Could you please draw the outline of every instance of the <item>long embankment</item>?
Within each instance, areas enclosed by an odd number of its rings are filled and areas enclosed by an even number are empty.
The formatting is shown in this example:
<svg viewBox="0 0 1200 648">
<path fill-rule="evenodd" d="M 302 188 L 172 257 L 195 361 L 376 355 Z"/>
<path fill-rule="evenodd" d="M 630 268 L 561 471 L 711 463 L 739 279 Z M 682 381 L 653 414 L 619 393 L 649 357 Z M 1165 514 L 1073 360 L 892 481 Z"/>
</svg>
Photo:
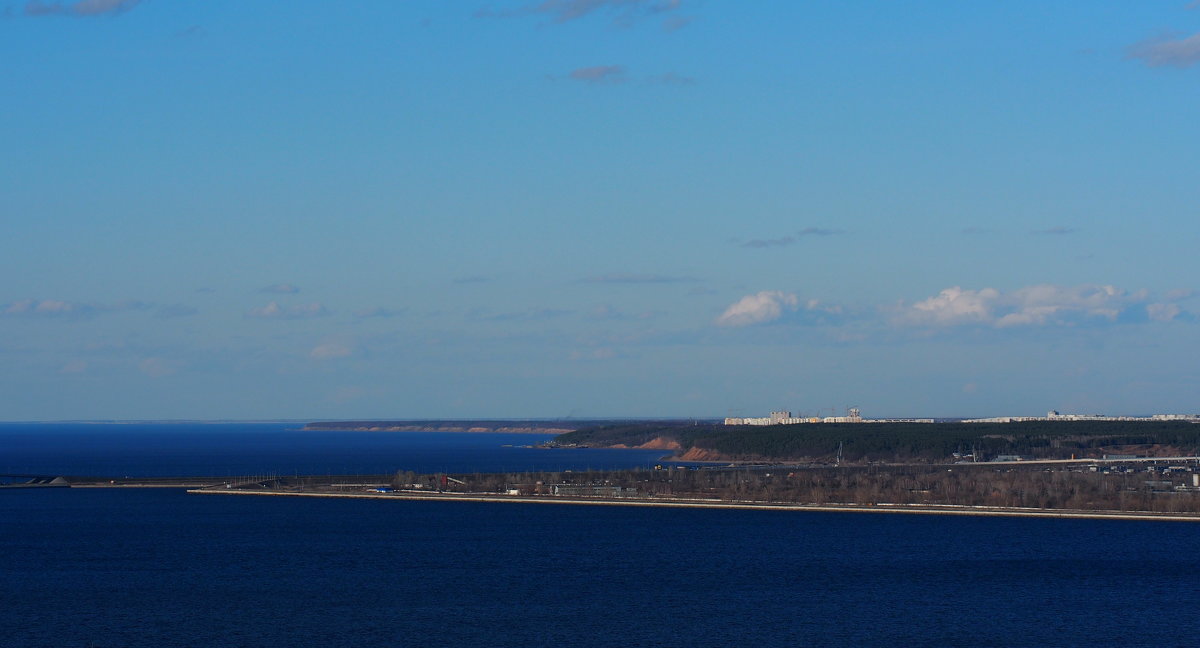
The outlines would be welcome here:
<svg viewBox="0 0 1200 648">
<path fill-rule="evenodd" d="M 850 504 L 809 504 L 669 498 L 588 498 L 549 496 L 526 496 L 479 493 L 474 494 L 426 493 L 409 492 L 391 493 L 363 493 L 307 492 L 268 490 L 240 490 L 205 488 L 189 490 L 188 493 L 201 494 L 372 499 L 411 501 L 489 502 L 495 503 L 654 507 L 659 508 L 687 508 L 859 513 L 1045 518 L 1076 519 L 1142 520 L 1188 522 L 1200 522 L 1200 515 L 1120 511 L 1094 511 L 938 505 L 877 504 L 866 505 Z"/>
<path fill-rule="evenodd" d="M 192 476 L 186 477 L 81 477 L 68 476 L 63 478 L 71 488 L 111 488 L 115 489 L 130 488 L 182 488 L 195 489 L 216 487 L 230 482 L 234 478 L 226 477 Z M 249 478 L 238 478 L 246 482 Z"/>
</svg>

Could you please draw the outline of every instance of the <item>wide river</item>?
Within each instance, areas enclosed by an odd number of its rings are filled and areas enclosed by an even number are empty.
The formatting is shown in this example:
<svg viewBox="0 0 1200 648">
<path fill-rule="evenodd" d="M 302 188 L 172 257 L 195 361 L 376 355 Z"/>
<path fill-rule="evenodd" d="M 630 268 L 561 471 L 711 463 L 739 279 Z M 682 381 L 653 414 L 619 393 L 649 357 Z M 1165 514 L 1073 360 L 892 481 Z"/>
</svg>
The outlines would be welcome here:
<svg viewBox="0 0 1200 648">
<path fill-rule="evenodd" d="M 1200 628 L 1200 524 L 1138 521 L 1064 520 L 432 502 L 197 496 L 175 489 L 11 489 L 0 491 L 0 646 L 759 646 L 833 645 L 962 646 L 1192 646 Z M 0 426 L 0 468 L 12 472 L 135 474 L 150 465 L 220 474 L 297 471 L 348 472 L 641 466 L 655 456 L 510 448 L 533 440 L 477 435 L 307 433 L 271 426 L 68 426 Z"/>
</svg>

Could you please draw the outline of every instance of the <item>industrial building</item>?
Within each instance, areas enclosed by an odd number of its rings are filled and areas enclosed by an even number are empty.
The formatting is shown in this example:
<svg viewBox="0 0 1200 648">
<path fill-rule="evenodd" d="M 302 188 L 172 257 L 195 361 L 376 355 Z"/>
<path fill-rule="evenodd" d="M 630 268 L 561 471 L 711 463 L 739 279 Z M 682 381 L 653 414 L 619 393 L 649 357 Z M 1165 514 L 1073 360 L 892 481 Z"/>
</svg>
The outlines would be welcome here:
<svg viewBox="0 0 1200 648">
<path fill-rule="evenodd" d="M 899 418 L 877 419 L 862 419 L 859 408 L 852 407 L 847 409 L 847 416 L 811 417 L 794 417 L 791 412 L 786 410 L 774 411 L 767 417 L 750 417 L 746 418 L 730 417 L 724 420 L 724 425 L 744 425 L 755 426 L 778 425 L 834 423 L 933 423 L 934 419 L 930 418 L 912 419 Z"/>
<path fill-rule="evenodd" d="M 1009 416 L 969 419 L 964 420 L 965 423 L 1002 423 L 1042 421 L 1182 421 L 1200 423 L 1200 415 L 1170 414 L 1157 414 L 1147 417 L 1125 416 L 1110 416 L 1098 414 L 1062 414 L 1055 410 L 1050 410 L 1045 417 Z"/>
</svg>

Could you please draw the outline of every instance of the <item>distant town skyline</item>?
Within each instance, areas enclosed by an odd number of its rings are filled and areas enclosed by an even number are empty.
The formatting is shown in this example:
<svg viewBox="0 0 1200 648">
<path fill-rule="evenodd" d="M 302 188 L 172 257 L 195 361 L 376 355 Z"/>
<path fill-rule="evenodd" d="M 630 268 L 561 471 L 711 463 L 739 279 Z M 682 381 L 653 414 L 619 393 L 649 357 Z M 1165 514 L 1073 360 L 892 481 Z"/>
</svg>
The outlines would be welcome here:
<svg viewBox="0 0 1200 648">
<path fill-rule="evenodd" d="M 0 0 L 0 46 L 4 54 L 0 171 L 0 420 L 131 419 L 723 417 L 790 406 L 861 407 L 875 417 L 1030 416 L 1047 412 L 1196 413 L 1200 391 L 1200 218 L 1200 132 L 1193 126 L 1200 89 L 1200 8 L 1186 0 L 1088 3 L 731 3 L 696 0 L 424 0 L 370 4 Z"/>
</svg>

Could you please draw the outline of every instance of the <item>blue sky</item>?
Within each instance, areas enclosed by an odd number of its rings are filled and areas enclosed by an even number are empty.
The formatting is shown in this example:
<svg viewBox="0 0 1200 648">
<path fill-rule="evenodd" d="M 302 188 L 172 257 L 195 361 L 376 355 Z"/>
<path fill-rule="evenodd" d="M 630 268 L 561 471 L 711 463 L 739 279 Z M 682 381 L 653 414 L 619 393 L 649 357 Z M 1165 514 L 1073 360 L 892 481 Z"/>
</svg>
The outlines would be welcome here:
<svg viewBox="0 0 1200 648">
<path fill-rule="evenodd" d="M 1200 218 L 1200 128 L 1200 8 L 1189 2 L 734 2 L 715 0 L 542 0 L 246 3 L 215 0 L 0 1 L 0 143 L 0 419 L 559 417 L 752 415 L 783 407 L 806 414 L 858 405 L 867 416 L 1200 412 Z"/>
</svg>

